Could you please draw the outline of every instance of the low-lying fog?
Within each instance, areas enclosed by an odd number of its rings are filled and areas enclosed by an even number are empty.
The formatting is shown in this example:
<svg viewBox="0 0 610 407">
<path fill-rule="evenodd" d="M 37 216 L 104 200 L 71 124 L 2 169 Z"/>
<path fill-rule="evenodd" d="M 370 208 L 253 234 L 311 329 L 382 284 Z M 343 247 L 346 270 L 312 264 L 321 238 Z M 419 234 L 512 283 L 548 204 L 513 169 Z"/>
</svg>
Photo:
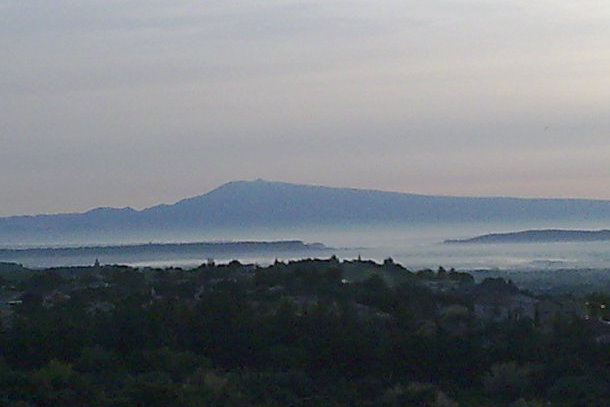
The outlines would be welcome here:
<svg viewBox="0 0 610 407">
<path fill-rule="evenodd" d="M 88 240 L 84 242 L 70 242 L 69 246 L 83 246 L 97 244 L 111 245 L 127 243 L 217 241 L 242 241 L 301 240 L 307 243 L 320 242 L 333 249 L 328 251 L 240 253 L 227 255 L 210 256 L 204 253 L 200 255 L 166 255 L 162 258 L 147 255 L 124 258 L 108 255 L 99 255 L 101 264 L 120 263 L 138 266 L 170 266 L 195 267 L 213 256 L 218 263 L 234 259 L 249 263 L 268 264 L 276 259 L 288 260 L 306 257 L 327 257 L 334 254 L 341 258 L 351 259 L 360 256 L 378 261 L 390 257 L 412 270 L 424 268 L 453 267 L 464 270 L 481 269 L 510 269 L 527 270 L 573 268 L 610 268 L 610 242 L 507 244 L 462 244 L 450 245 L 441 243 L 446 239 L 458 239 L 472 237 L 480 234 L 549 228 L 597 230 L 606 228 L 610 225 L 565 222 L 561 224 L 452 224 L 336 227 L 316 227 L 275 230 L 269 229 L 219 231 L 204 231 L 196 234 L 164 236 L 154 239 L 148 236 L 126 240 L 119 238 L 109 241 Z M 19 262 L 30 267 L 43 267 L 65 265 L 88 265 L 94 262 L 96 258 L 63 257 L 51 256 L 37 258 L 19 258 Z M 0 261 L 10 261 L 6 257 Z"/>
</svg>

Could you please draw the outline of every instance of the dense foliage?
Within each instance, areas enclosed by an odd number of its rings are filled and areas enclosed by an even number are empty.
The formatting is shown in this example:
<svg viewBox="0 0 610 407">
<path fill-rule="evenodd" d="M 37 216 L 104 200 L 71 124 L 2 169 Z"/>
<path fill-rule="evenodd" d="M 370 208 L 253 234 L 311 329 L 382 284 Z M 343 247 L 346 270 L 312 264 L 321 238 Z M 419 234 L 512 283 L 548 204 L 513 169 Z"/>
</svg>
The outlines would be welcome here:
<svg viewBox="0 0 610 407">
<path fill-rule="evenodd" d="M 443 270 L 412 273 L 389 260 L 381 265 L 366 261 L 343 262 L 334 259 L 278 263 L 268 267 L 247 266 L 234 262 L 227 265 L 204 265 L 195 269 L 139 269 L 117 266 L 53 269 L 38 271 L 16 270 L 4 274 L 0 368 L 0 406 L 338 406 L 523 406 L 606 406 L 610 404 L 610 348 L 593 320 L 566 316 L 545 324 L 536 318 L 512 317 L 484 321 L 476 312 L 478 295 L 520 295 L 518 288 L 503 280 L 487 280 L 477 285 L 468 274 Z M 605 296 L 591 297 L 590 310 L 605 309 Z"/>
</svg>

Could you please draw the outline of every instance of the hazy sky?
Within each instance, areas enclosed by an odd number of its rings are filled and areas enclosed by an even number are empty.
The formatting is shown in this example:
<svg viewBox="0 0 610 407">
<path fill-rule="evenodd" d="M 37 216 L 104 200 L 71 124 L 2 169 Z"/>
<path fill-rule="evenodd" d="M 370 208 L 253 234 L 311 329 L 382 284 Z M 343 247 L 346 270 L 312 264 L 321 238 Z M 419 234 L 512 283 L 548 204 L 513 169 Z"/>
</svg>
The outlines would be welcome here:
<svg viewBox="0 0 610 407">
<path fill-rule="evenodd" d="M 262 178 L 290 182 L 439 194 L 610 198 L 610 3 L 606 0 L 242 0 L 171 1 L 149 0 L 1 0 L 0 13 L 0 215 L 79 211 L 98 206 L 130 206 L 138 208 L 200 194 L 229 180 Z"/>
</svg>

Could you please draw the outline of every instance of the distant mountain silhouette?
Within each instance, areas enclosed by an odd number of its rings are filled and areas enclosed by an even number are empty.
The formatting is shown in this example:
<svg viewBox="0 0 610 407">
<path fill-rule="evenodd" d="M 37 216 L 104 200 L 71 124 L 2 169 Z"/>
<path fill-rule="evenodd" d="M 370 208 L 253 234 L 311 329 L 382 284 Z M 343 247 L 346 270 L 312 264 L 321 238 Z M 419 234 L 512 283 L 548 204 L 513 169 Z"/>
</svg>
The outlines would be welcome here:
<svg viewBox="0 0 610 407">
<path fill-rule="evenodd" d="M 132 209 L 96 208 L 85 213 L 10 217 L 0 218 L 0 238 L 8 242 L 26 241 L 38 236 L 47 239 L 83 234 L 99 236 L 126 234 L 136 235 L 141 232 L 153 232 L 162 237 L 164 232 L 177 232 L 253 226 L 279 227 L 284 226 L 377 224 L 499 221 L 610 220 L 610 201 L 577 199 L 479 198 L 419 195 L 404 193 L 304 185 L 258 180 L 229 182 L 205 194 L 170 204 L 159 205 L 139 211 Z"/>
<path fill-rule="evenodd" d="M 544 230 L 530 230 L 517 232 L 486 234 L 468 239 L 454 240 L 446 240 L 445 243 L 461 243 L 465 244 L 478 243 L 525 243 L 548 242 L 581 242 L 606 241 L 610 241 L 610 230 L 599 230 L 595 231 L 581 230 L 570 230 L 546 229 Z"/>
</svg>

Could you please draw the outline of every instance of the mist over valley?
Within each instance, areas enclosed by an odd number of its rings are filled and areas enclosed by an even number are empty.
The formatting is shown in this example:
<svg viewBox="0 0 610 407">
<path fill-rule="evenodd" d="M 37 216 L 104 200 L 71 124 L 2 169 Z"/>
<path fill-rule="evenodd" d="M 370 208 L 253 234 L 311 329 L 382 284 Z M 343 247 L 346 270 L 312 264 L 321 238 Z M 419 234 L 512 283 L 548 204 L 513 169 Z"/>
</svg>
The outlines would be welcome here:
<svg viewBox="0 0 610 407">
<path fill-rule="evenodd" d="M 124 263 L 134 265 L 164 265 L 197 266 L 211 257 L 221 261 L 239 260 L 270 265 L 276 258 L 285 259 L 336 255 L 341 258 L 355 258 L 360 255 L 379 261 L 391 257 L 411 268 L 434 268 L 441 265 L 463 269 L 499 269 L 604 268 L 610 257 L 603 242 L 565 242 L 556 243 L 525 241 L 509 247 L 491 243 L 484 245 L 454 246 L 443 244 L 445 240 L 461 240 L 480 235 L 536 229 L 599 229 L 610 224 L 610 202 L 598 200 L 553 199 L 479 198 L 417 195 L 391 192 L 314 186 L 256 180 L 230 182 L 202 195 L 137 211 L 132 209 L 98 208 L 84 213 L 0 218 L 0 234 L 3 249 L 82 247 L 72 251 L 0 251 L 0 260 L 22 262 L 29 266 L 90 265 L 97 257 L 104 263 Z M 306 244 L 320 242 L 332 250 L 282 250 L 272 245 L 262 250 L 263 242 L 296 241 Z M 249 250 L 241 250 L 237 242 L 260 242 L 260 247 Z M 208 250 L 185 250 L 198 242 L 208 244 Z M 215 243 L 224 243 L 233 250 L 209 250 Z M 127 247 L 121 250 L 100 249 L 104 246 Z"/>
</svg>

